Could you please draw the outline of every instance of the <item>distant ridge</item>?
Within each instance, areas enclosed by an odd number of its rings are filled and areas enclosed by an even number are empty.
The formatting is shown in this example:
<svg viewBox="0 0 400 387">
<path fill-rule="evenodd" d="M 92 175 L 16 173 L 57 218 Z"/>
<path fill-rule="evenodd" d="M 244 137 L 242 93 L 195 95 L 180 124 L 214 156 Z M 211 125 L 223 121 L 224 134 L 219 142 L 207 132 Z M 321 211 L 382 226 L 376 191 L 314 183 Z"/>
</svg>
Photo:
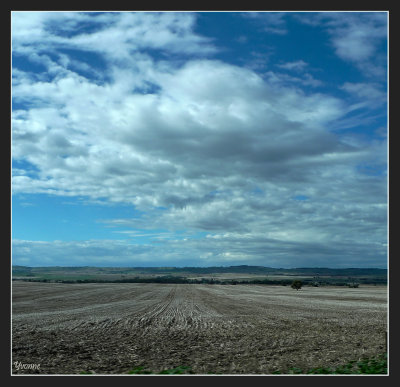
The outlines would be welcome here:
<svg viewBox="0 0 400 387">
<path fill-rule="evenodd" d="M 234 284 L 273 284 L 288 285 L 292 283 L 293 279 L 301 279 L 305 285 L 317 286 L 332 285 L 342 286 L 349 285 L 356 287 L 360 284 L 387 284 L 387 270 L 375 268 L 292 268 L 288 269 L 259 266 L 238 265 L 225 267 L 221 266 L 207 267 L 91 267 L 87 266 L 75 267 L 62 267 L 58 266 L 42 267 L 12 266 L 12 280 L 40 282 L 84 283 L 95 282 L 171 283 Z"/>
<path fill-rule="evenodd" d="M 321 267 L 315 268 L 311 267 L 293 268 L 276 268 L 261 266 L 240 265 L 230 266 L 191 267 L 113 267 L 81 266 L 67 267 L 59 266 L 35 267 L 12 265 L 13 274 L 17 274 L 22 271 L 29 271 L 33 272 L 38 271 L 42 272 L 51 271 L 84 271 L 89 269 L 104 271 L 108 273 L 117 273 L 122 271 L 126 272 L 155 273 L 189 273 L 200 274 L 221 273 L 266 274 L 306 275 L 321 276 L 327 275 L 334 276 L 371 275 L 387 275 L 387 269 L 377 268 L 331 268 Z"/>
</svg>

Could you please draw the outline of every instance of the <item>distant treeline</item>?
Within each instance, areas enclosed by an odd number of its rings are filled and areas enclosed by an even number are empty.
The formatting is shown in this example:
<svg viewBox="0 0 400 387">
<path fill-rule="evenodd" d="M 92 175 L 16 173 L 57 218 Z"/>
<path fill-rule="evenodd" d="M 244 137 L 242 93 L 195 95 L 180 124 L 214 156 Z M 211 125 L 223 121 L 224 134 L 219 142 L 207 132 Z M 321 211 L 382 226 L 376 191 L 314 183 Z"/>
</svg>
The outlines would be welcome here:
<svg viewBox="0 0 400 387">
<path fill-rule="evenodd" d="M 178 276 L 158 276 L 156 277 L 139 277 L 115 279 L 102 279 L 98 278 L 88 279 L 59 279 L 37 278 L 19 278 L 13 280 L 18 280 L 30 282 L 70 283 L 153 283 L 176 284 L 210 284 L 233 285 L 253 284 L 266 285 L 281 285 L 285 286 L 289 285 L 294 281 L 291 279 L 257 279 L 235 280 L 207 278 L 195 279 Z M 386 280 L 381 278 L 343 278 L 339 280 L 327 279 L 322 280 L 318 279 L 303 279 L 302 281 L 304 285 L 313 286 L 346 286 L 363 283 L 364 284 L 386 284 Z"/>
<path fill-rule="evenodd" d="M 378 276 L 387 278 L 387 269 L 373 268 L 279 268 L 275 268 L 260 266 L 240 265 L 236 266 L 190 267 L 92 267 L 88 266 L 68 267 L 55 266 L 45 267 L 12 266 L 13 275 L 22 275 L 55 272 L 73 273 L 92 272 L 98 274 L 194 274 L 219 274 L 223 273 L 246 274 L 273 275 L 290 275 L 297 276 L 301 275 L 310 276 Z"/>
<path fill-rule="evenodd" d="M 264 279 L 260 280 L 256 279 L 252 280 L 222 280 L 210 278 L 193 279 L 179 276 L 159 276 L 155 277 L 139 277 L 115 279 L 103 279 L 99 278 L 87 279 L 62 279 L 34 278 L 19 278 L 14 280 L 20 280 L 28 282 L 45 282 L 68 283 L 157 283 L 180 284 L 230 284 L 234 285 L 239 284 L 282 284 L 287 285 L 292 283 L 292 280 L 274 280 Z"/>
</svg>

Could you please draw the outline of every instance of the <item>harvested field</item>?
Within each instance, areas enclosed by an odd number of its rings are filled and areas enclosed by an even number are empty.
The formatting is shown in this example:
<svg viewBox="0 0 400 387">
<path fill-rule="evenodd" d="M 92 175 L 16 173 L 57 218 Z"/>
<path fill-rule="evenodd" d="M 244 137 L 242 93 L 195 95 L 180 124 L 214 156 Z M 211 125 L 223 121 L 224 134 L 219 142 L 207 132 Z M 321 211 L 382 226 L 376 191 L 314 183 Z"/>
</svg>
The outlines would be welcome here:
<svg viewBox="0 0 400 387">
<path fill-rule="evenodd" d="M 13 369 L 13 373 L 76 374 L 91 372 L 98 374 L 125 374 L 131 369 L 141 366 L 154 372 L 181 366 L 189 366 L 194 374 L 269 374 L 277 370 L 286 371 L 291 367 L 308 368 L 323 366 L 332 367 L 367 356 L 372 356 L 385 351 L 385 332 L 387 328 L 387 289 L 382 286 L 365 286 L 354 289 L 339 287 L 306 287 L 298 291 L 282 286 L 244 285 L 210 285 L 137 283 L 119 284 L 69 284 L 24 282 L 14 281 L 12 291 L 12 361 L 24 364 L 40 364 L 40 369 Z"/>
</svg>

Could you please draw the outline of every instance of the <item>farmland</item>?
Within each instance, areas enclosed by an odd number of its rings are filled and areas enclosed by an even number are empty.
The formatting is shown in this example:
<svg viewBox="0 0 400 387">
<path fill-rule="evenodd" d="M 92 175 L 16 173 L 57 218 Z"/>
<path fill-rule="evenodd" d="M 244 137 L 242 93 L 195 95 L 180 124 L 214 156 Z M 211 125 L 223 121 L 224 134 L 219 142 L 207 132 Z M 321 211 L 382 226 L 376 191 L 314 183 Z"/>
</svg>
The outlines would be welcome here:
<svg viewBox="0 0 400 387">
<path fill-rule="evenodd" d="M 39 369 L 13 369 L 13 373 L 70 374 L 92 373 L 99 374 L 127 374 L 133 369 L 141 369 L 156 373 L 177 367 L 189 367 L 193 374 L 271 374 L 279 370 L 284 373 L 292 367 L 307 368 L 342 365 L 348 361 L 376 355 L 385 351 L 385 332 L 387 328 L 387 286 L 365 285 L 352 289 L 345 287 L 303 287 L 299 292 L 287 286 L 271 285 L 250 285 L 131 283 L 53 283 L 12 281 L 12 361 L 24 364 L 40 364 Z"/>
</svg>

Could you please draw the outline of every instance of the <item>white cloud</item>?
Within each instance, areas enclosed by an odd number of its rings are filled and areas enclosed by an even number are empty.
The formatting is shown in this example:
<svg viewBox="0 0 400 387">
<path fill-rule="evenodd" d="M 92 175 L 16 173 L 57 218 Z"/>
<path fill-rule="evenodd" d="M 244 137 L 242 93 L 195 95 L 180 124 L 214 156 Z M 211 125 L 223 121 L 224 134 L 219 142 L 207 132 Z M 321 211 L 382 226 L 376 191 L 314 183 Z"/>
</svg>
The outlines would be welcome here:
<svg viewBox="0 0 400 387">
<path fill-rule="evenodd" d="M 337 56 L 356 65 L 366 76 L 374 77 L 385 78 L 386 66 L 386 57 L 382 55 L 380 50 L 387 40 L 387 12 L 315 12 L 317 13 L 301 14 L 296 15 L 297 20 L 307 24 L 326 29 L 330 37 L 330 42 Z"/>
<path fill-rule="evenodd" d="M 193 31 L 196 14 L 175 12 L 171 13 L 135 12 L 86 13 L 82 12 L 12 12 L 12 30 L 13 52 L 22 53 L 30 53 L 36 51 L 53 51 L 56 47 L 67 48 L 73 48 L 88 51 L 95 51 L 107 56 L 107 60 L 129 61 L 132 53 L 145 49 L 157 49 L 173 53 L 201 54 L 215 52 L 216 49 L 207 38 L 197 35 Z M 85 23 L 91 25 L 90 31 L 85 29 Z M 78 28 L 80 22 L 84 28 Z"/>
<path fill-rule="evenodd" d="M 288 70 L 301 71 L 305 69 L 308 65 L 309 64 L 302 60 L 297 60 L 299 61 L 288 62 L 281 64 L 278 65 L 278 67 Z"/>
<path fill-rule="evenodd" d="M 285 35 L 288 31 L 286 21 L 285 19 L 288 13 L 282 12 L 248 12 L 243 14 L 243 16 L 252 19 L 256 20 L 262 27 L 264 31 L 274 34 L 281 35 Z"/>
<path fill-rule="evenodd" d="M 369 82 L 365 83 L 359 83 L 345 82 L 341 88 L 351 94 L 356 96 L 361 100 L 373 105 L 378 106 L 386 102 L 387 98 L 386 91 L 382 90 L 382 86 L 378 83 L 373 83 Z"/>
<path fill-rule="evenodd" d="M 346 106 L 337 98 L 321 93 L 305 93 L 297 86 L 307 81 L 284 78 L 282 74 L 270 72 L 261 76 L 253 70 L 197 56 L 216 51 L 210 41 L 193 33 L 195 17 L 191 14 L 106 14 L 102 15 L 33 13 L 32 19 L 26 14 L 13 16 L 13 47 L 21 55 L 32 55 L 54 73 L 52 77 L 33 77 L 20 70 L 14 73 L 13 99 L 22 106 L 13 111 L 12 151 L 14 160 L 26 161 L 35 167 L 35 174 L 26 174 L 20 167 L 14 170 L 13 193 L 47 193 L 57 195 L 86 197 L 94 201 L 101 198 L 114 203 L 130 203 L 146 213 L 142 218 L 130 221 L 114 219 L 108 225 L 123 226 L 125 236 L 135 237 L 128 231 L 163 229 L 173 233 L 179 230 L 211 233 L 209 238 L 166 239 L 162 244 L 136 245 L 125 241 L 51 242 L 15 241 L 15 259 L 26 259 L 25 246 L 51 262 L 57 256 L 76 256 L 76 262 L 96 263 L 96 256 L 112 257 L 120 256 L 120 263 L 148 262 L 163 251 L 164 258 L 184 262 L 191 253 L 197 259 L 212 259 L 223 262 L 234 257 L 264 264 L 265 254 L 303 259 L 310 255 L 319 263 L 325 254 L 337 258 L 350 256 L 352 251 L 381 256 L 380 244 L 386 233 L 384 225 L 386 195 L 383 175 L 369 176 L 359 165 L 374 165 L 384 143 L 362 144 L 343 139 L 332 133 L 331 126 L 346 113 Z M 58 50 L 64 46 L 107 56 L 106 77 L 98 78 L 91 62 L 78 64 L 67 52 L 58 57 Z M 362 97 L 370 93 L 369 87 L 378 92 L 376 86 L 346 83 L 342 89 Z M 308 195 L 313 205 L 292 200 L 293 195 Z M 286 64 L 287 69 L 306 69 L 304 61 Z M 80 29 L 79 21 L 90 21 L 97 28 Z M 160 50 L 165 54 L 156 59 L 145 50 Z M 276 17 L 275 26 L 283 28 L 283 16 Z M 169 55 L 179 53 L 182 57 L 170 59 Z M 83 76 L 77 67 L 93 75 Z M 194 58 L 181 59 L 188 54 L 196 54 Z M 56 26 L 65 22 L 62 33 Z M 367 235 L 369 242 L 363 251 Z"/>
<path fill-rule="evenodd" d="M 346 16 L 340 15 L 331 16 L 331 20 L 329 24 L 332 26 L 329 30 L 332 37 L 332 43 L 336 50 L 337 55 L 346 60 L 357 62 L 361 62 L 371 58 L 376 51 L 376 46 L 381 41 L 386 38 L 387 34 L 386 18 L 384 13 L 378 18 L 376 14 L 363 17 L 360 15 L 356 18 L 351 15 Z"/>
<path fill-rule="evenodd" d="M 310 87 L 319 87 L 324 85 L 323 82 L 315 78 L 309 73 L 304 73 L 299 76 L 293 76 L 285 73 L 281 73 L 269 71 L 264 74 L 265 79 L 266 77 L 270 83 L 281 87 L 286 86 L 290 86 L 292 89 L 294 86 L 303 87 L 303 86 Z"/>
<path fill-rule="evenodd" d="M 13 265 L 43 266 L 52 265 L 72 266 L 83 265 L 100 266 L 104 265 L 123 266 L 150 266 L 154 264 L 154 256 L 159 266 L 205 266 L 243 264 L 283 267 L 325 266 L 348 267 L 349 263 L 358 267 L 386 267 L 385 248 L 382 243 L 371 238 L 362 242 L 355 236 L 342 237 L 325 228 L 322 232 L 315 234 L 315 229 L 289 228 L 285 230 L 240 232 L 232 231 L 209 234 L 204 238 L 189 237 L 180 239 L 162 238 L 157 234 L 149 243 L 137 243 L 134 236 L 129 240 L 53 241 L 49 242 L 35 241 L 12 240 Z"/>
</svg>

